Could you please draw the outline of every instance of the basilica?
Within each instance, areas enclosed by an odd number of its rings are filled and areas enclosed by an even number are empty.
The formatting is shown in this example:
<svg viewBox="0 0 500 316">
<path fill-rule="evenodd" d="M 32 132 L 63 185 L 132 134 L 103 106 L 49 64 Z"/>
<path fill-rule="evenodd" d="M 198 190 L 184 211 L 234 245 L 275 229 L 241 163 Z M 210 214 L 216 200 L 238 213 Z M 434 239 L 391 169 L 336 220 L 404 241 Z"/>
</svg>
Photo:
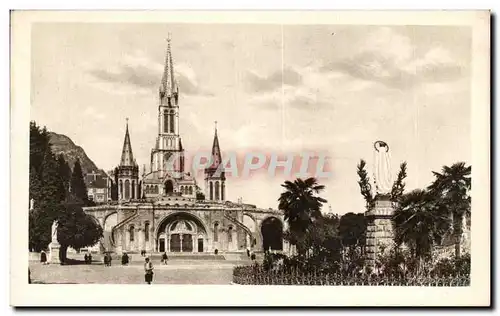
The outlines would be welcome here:
<svg viewBox="0 0 500 316">
<path fill-rule="evenodd" d="M 226 194 L 226 179 L 222 163 L 221 149 L 216 127 L 213 136 L 211 165 L 204 170 L 204 191 L 197 183 L 195 177 L 185 170 L 183 154 L 184 153 L 179 126 L 180 88 L 174 74 L 174 66 L 171 49 L 171 43 L 169 38 L 164 69 L 159 89 L 158 118 L 158 129 L 154 147 L 151 151 L 149 171 L 144 167 L 141 173 L 133 154 L 131 138 L 127 120 L 121 158 L 114 175 L 118 191 L 118 199 L 102 205 L 84 208 L 86 213 L 93 216 L 103 228 L 103 237 L 95 248 L 101 251 L 122 252 L 138 252 L 144 250 L 148 252 L 193 253 L 222 253 L 271 250 L 282 250 L 288 246 L 283 239 L 284 222 L 282 213 L 272 209 L 262 209 L 250 204 L 228 201 Z M 172 164 L 170 158 L 174 155 L 181 157 Z"/>
</svg>

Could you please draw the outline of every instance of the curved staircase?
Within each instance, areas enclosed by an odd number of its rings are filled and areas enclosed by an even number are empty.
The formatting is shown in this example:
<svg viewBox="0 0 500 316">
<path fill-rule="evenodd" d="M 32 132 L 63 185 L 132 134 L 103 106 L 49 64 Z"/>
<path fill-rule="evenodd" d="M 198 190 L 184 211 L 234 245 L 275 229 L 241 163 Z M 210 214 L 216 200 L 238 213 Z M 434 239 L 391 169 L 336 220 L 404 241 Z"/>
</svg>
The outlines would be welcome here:
<svg viewBox="0 0 500 316">
<path fill-rule="evenodd" d="M 112 247 L 104 249 L 109 251 L 111 248 L 115 248 L 116 246 L 116 241 L 114 240 L 115 232 L 118 229 L 122 227 L 134 219 L 138 216 L 138 212 L 139 208 L 138 205 L 131 215 L 121 221 L 116 225 L 112 228 L 111 232 L 106 233 L 110 235 L 104 236 L 104 240 L 105 244 L 107 242 Z M 107 236 L 107 241 L 106 239 Z"/>
<path fill-rule="evenodd" d="M 250 236 L 250 240 L 253 240 L 253 234 L 247 226 L 246 226 L 234 217 L 231 216 L 226 213 L 224 213 L 224 217 L 229 220 L 235 224 L 239 227 L 241 228 Z"/>
</svg>

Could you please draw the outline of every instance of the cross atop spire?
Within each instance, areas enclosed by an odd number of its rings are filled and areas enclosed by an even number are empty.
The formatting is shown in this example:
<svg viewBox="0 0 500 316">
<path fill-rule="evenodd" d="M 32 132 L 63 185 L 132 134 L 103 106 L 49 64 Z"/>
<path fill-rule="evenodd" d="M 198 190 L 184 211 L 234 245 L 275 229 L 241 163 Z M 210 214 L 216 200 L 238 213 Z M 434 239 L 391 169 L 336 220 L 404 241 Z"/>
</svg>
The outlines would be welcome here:
<svg viewBox="0 0 500 316">
<path fill-rule="evenodd" d="M 128 118 L 126 118 L 126 131 L 124 141 L 121 158 L 120 165 L 121 166 L 135 166 L 136 164 L 133 155 L 130 138 L 128 124 Z"/>
<path fill-rule="evenodd" d="M 217 135 L 217 121 L 214 121 L 215 125 L 215 135 Z"/>
</svg>

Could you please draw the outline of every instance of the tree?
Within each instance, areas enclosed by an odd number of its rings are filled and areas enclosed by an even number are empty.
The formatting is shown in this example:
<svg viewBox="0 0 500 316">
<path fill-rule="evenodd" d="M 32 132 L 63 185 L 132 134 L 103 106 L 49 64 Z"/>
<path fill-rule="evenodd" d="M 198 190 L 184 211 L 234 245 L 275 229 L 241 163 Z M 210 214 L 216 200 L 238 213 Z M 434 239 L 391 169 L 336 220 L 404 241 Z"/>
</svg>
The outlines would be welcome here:
<svg viewBox="0 0 500 316">
<path fill-rule="evenodd" d="M 316 269 L 320 268 L 338 271 L 338 269 L 341 258 L 341 252 L 342 246 L 338 234 L 339 219 L 337 215 L 329 214 L 316 219 L 310 226 L 310 228 L 304 238 L 298 241 L 304 245 L 296 247 L 308 250 L 306 253 L 307 255 L 307 263 L 310 269 Z"/>
<path fill-rule="evenodd" d="M 38 251 L 47 247 L 51 240 L 51 225 L 58 217 L 63 208 L 62 204 L 66 197 L 66 195 L 63 182 L 58 172 L 57 163 L 52 153 L 49 150 L 46 154 L 41 167 L 41 186 L 40 195 L 38 201 L 35 200 L 35 208 L 32 212 L 30 227 L 31 246 Z"/>
<path fill-rule="evenodd" d="M 77 159 L 74 165 L 71 178 L 71 191 L 72 199 L 84 205 L 88 205 L 89 203 L 88 195 L 86 186 L 83 178 L 83 174 L 80 163 L 79 159 Z"/>
<path fill-rule="evenodd" d="M 51 226 L 55 217 L 55 215 L 36 207 L 33 210 L 29 212 L 29 250 L 38 252 L 42 250 L 47 248 L 47 247 L 51 241 Z"/>
<path fill-rule="evenodd" d="M 418 259 L 421 264 L 425 259 L 429 259 L 433 245 L 440 243 L 442 236 L 446 233 L 446 229 L 449 225 L 449 217 L 443 209 L 437 204 L 429 192 L 418 189 L 403 195 L 395 211 L 393 218 L 395 241 L 397 248 L 403 243 L 409 247 L 413 256 Z"/>
<path fill-rule="evenodd" d="M 400 164 L 400 170 L 398 174 L 397 178 L 393 185 L 391 192 L 391 200 L 394 204 L 397 203 L 402 196 L 404 192 L 405 187 L 405 183 L 404 181 L 407 176 L 406 168 L 408 163 L 404 162 Z"/>
<path fill-rule="evenodd" d="M 371 191 L 372 188 L 370 184 L 370 180 L 368 174 L 366 170 L 366 163 L 365 161 L 361 159 L 360 162 L 357 167 L 357 173 L 359 177 L 359 179 L 358 183 L 360 187 L 361 193 L 365 200 L 366 204 L 366 210 L 369 211 L 373 209 L 375 205 L 375 200 Z"/>
<path fill-rule="evenodd" d="M 446 209 L 448 213 L 452 218 L 453 232 L 455 244 L 455 256 L 460 258 L 460 248 L 461 238 L 463 231 L 463 224 L 464 216 L 470 217 L 471 199 L 469 194 L 471 187 L 471 166 L 466 166 L 464 162 L 458 162 L 449 167 L 443 165 L 441 173 L 433 172 L 436 179 L 428 188 L 437 200 L 441 207 Z"/>
<path fill-rule="evenodd" d="M 41 183 L 42 189 L 39 203 L 41 208 L 48 211 L 52 210 L 54 211 L 60 209 L 62 202 L 66 199 L 66 194 L 63 181 L 59 173 L 58 168 L 57 162 L 54 156 L 51 151 L 47 151 L 42 164 Z"/>
<path fill-rule="evenodd" d="M 77 250 L 86 247 L 91 246 L 97 243 L 103 235 L 103 229 L 95 219 L 84 212 L 80 204 L 74 203 L 66 204 L 64 210 L 59 217 L 58 236 L 58 240 L 61 245 L 61 260 L 65 262 L 67 248 L 71 247 Z"/>
<path fill-rule="evenodd" d="M 34 121 L 30 121 L 30 170 L 34 169 L 36 173 L 40 176 L 42 163 L 44 159 L 45 155 L 50 149 L 49 135 L 45 127 L 42 130 Z"/>
<path fill-rule="evenodd" d="M 62 179 L 64 185 L 65 191 L 67 195 L 69 194 L 69 190 L 72 172 L 72 171 L 69 165 L 66 161 L 63 154 L 60 154 L 57 159 L 58 169 L 58 171 Z"/>
<path fill-rule="evenodd" d="M 30 177 L 29 181 L 29 200 L 33 199 L 34 201 L 39 202 L 41 196 L 42 184 L 38 174 L 34 167 L 33 166 L 30 170 L 29 177 Z"/>
<path fill-rule="evenodd" d="M 286 189 L 279 197 L 279 209 L 283 211 L 285 219 L 289 224 L 291 238 L 290 240 L 292 244 L 296 244 L 298 249 L 299 253 L 304 253 L 306 249 L 302 248 L 299 241 L 304 238 L 306 233 L 314 221 L 322 217 L 321 210 L 322 204 L 328 202 L 324 199 L 316 195 L 325 189 L 325 185 L 319 185 L 316 178 L 311 177 L 305 180 L 297 179 L 293 182 L 287 181 L 281 186 Z"/>
<path fill-rule="evenodd" d="M 339 235 L 342 241 L 343 246 L 350 248 L 363 247 L 365 243 L 366 237 L 367 220 L 363 213 L 356 214 L 351 212 L 345 214 L 340 218 L 339 227 Z"/>
</svg>

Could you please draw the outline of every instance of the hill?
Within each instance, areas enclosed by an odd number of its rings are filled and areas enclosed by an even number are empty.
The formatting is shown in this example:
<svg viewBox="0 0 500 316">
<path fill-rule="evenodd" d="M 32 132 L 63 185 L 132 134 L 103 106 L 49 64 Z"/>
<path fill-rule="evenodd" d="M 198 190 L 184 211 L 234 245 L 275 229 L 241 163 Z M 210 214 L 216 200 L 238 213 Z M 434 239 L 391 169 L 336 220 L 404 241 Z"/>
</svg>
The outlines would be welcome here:
<svg viewBox="0 0 500 316">
<path fill-rule="evenodd" d="M 83 174 L 94 173 L 105 174 L 105 172 L 97 167 L 95 163 L 88 157 L 83 148 L 77 145 L 67 136 L 62 134 L 58 134 L 53 132 L 49 132 L 50 142 L 52 146 L 52 150 L 54 154 L 58 155 L 62 153 L 65 159 L 72 169 L 77 159 L 79 159 L 82 167 Z"/>
</svg>

